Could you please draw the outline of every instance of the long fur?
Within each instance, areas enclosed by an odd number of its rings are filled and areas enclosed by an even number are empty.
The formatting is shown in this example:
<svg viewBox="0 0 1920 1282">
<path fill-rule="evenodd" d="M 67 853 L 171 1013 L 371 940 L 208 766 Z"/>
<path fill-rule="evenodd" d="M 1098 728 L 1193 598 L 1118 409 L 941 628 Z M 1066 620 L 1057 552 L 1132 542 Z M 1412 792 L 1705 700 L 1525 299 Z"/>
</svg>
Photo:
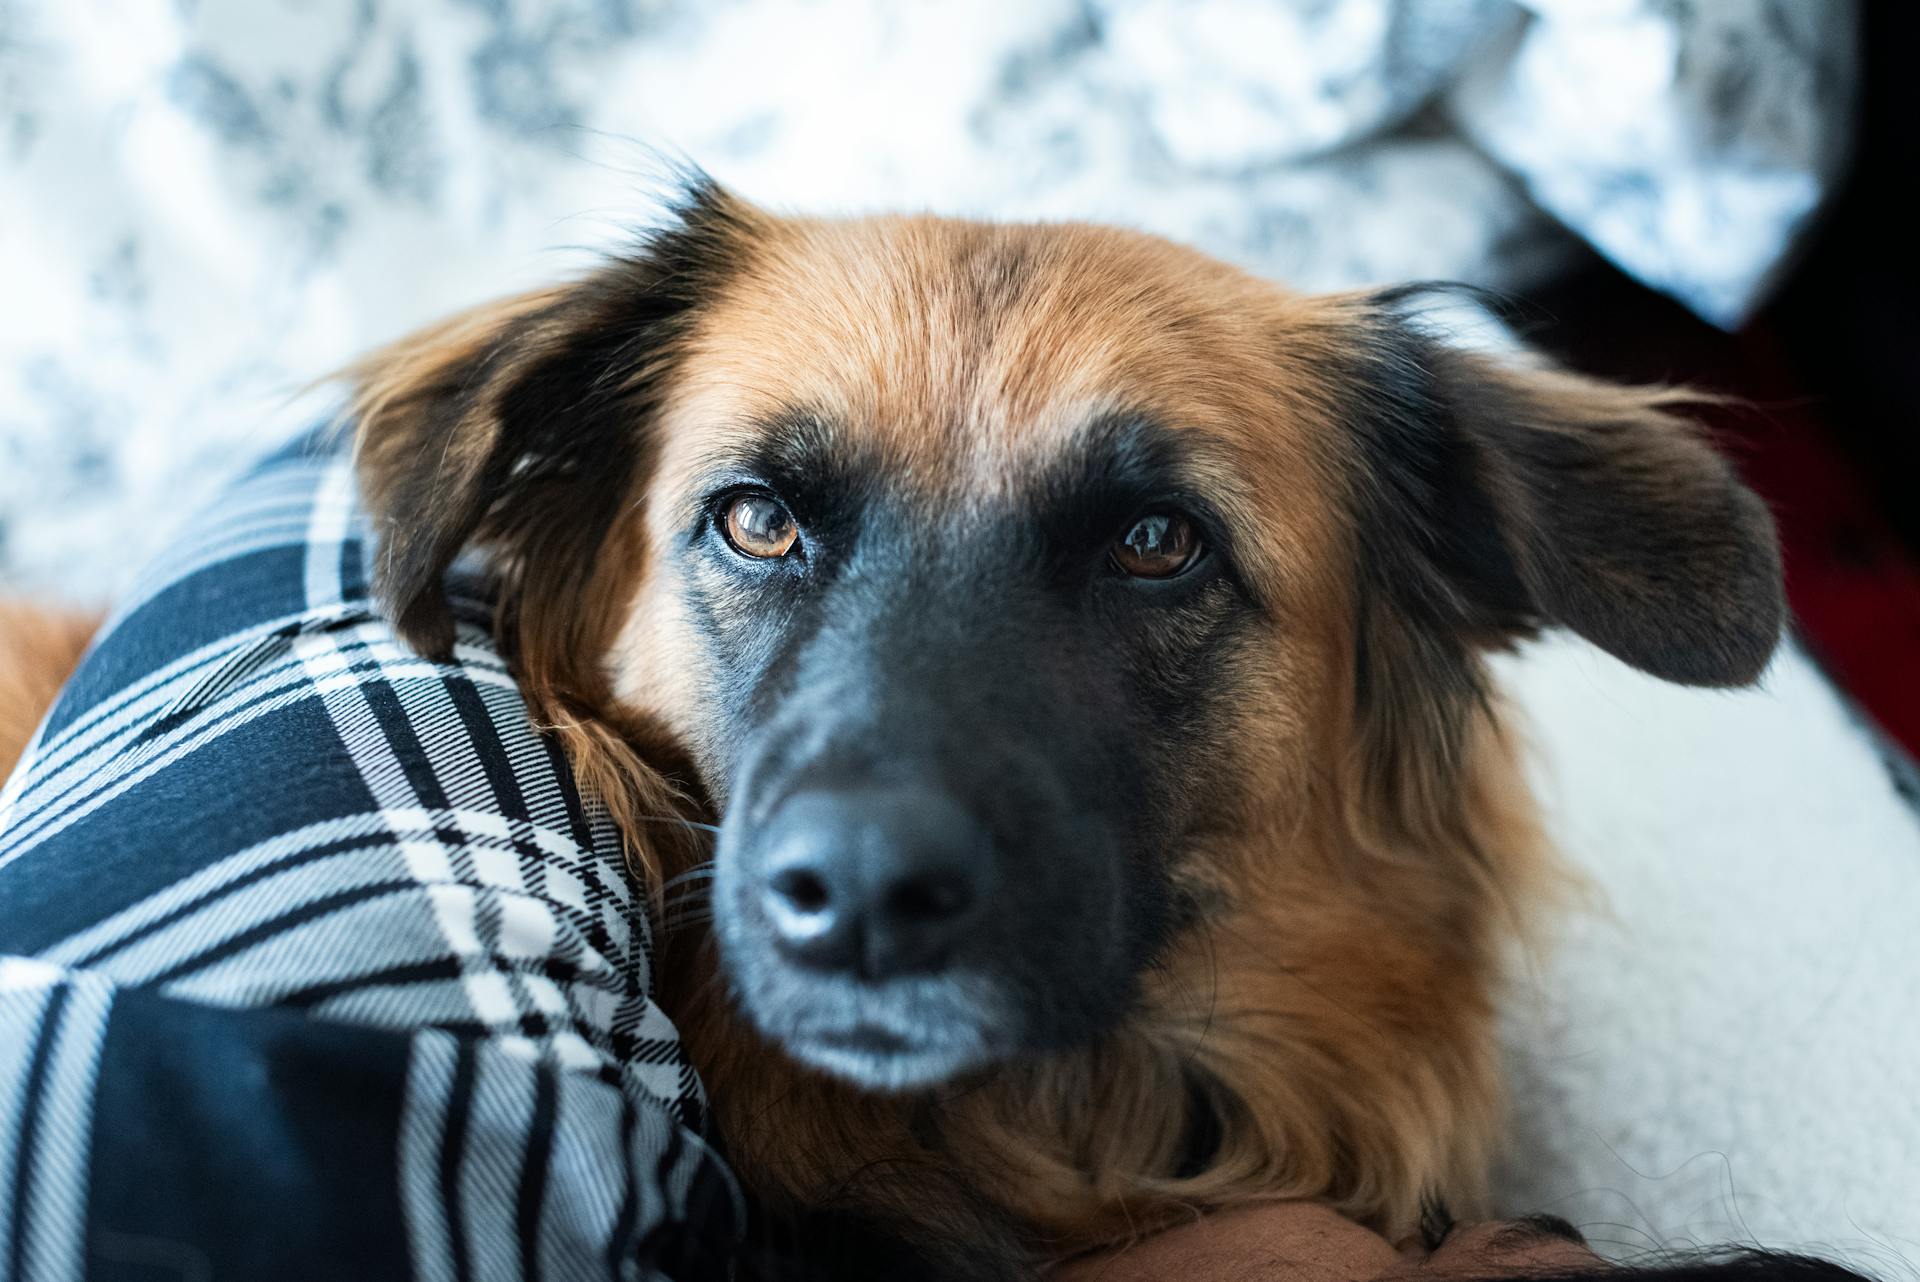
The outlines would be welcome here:
<svg viewBox="0 0 1920 1282">
<path fill-rule="evenodd" d="M 98 613 L 54 608 L 21 602 L 0 601 L 0 782 L 11 773 L 69 676 L 76 669 L 100 622 Z"/>
<path fill-rule="evenodd" d="M 728 996 L 702 910 L 665 904 L 661 994 L 710 1090 L 733 1161 L 770 1205 L 876 1217 L 957 1244 L 982 1276 L 1126 1238 L 1203 1207 L 1313 1196 L 1394 1237 L 1410 1232 L 1436 1194 L 1471 1214 L 1484 1191 L 1501 1108 L 1492 1023 L 1505 962 L 1557 882 L 1482 656 L 1545 623 L 1566 622 L 1652 672 L 1701 683 L 1751 680 L 1779 631 L 1778 563 L 1766 514 L 1672 412 L 1675 395 L 1467 358 L 1418 330 L 1393 296 L 1298 297 L 1160 240 L 1089 227 L 997 227 L 932 219 L 780 220 L 697 184 L 675 222 L 576 285 L 498 304 L 375 354 L 354 371 L 362 483 L 388 546 L 381 591 L 404 636 L 429 652 L 449 639 L 436 579 L 459 546 L 486 546 L 503 572 L 502 632 L 537 716 L 560 736 L 583 783 L 612 808 L 655 895 L 706 857 L 697 824 L 716 818 L 692 761 L 719 750 L 701 713 L 699 656 L 658 567 L 698 453 L 795 402 L 858 425 L 902 474 L 959 497 L 1043 462 L 1061 423 L 1117 395 L 1205 431 L 1217 503 L 1264 540 L 1244 567 L 1252 591 L 1285 620 L 1283 643 L 1235 661 L 1240 720 L 1220 728 L 1241 782 L 1180 862 L 1180 883 L 1210 910 L 1148 974 L 1134 1015 L 1094 1046 L 1009 1064 L 944 1092 L 873 1096 L 800 1068 L 754 1034 Z"/>
<path fill-rule="evenodd" d="M 1750 681 L 1778 633 L 1778 564 L 1765 514 L 1673 413 L 1679 394 L 1487 364 L 1421 334 L 1391 295 L 1301 299 L 1159 240 L 1087 227 L 1000 228 L 930 219 L 778 220 L 698 183 L 673 221 L 582 281 L 481 307 L 374 353 L 349 370 L 359 478 L 380 539 L 375 585 L 403 637 L 428 654 L 453 642 L 439 576 L 466 545 L 489 550 L 501 589 L 497 627 L 536 720 L 562 743 L 583 789 L 607 807 L 661 916 L 660 994 L 710 1092 L 732 1160 L 768 1208 L 905 1232 L 913 1240 L 874 1277 L 931 1267 L 1005 1278 L 1212 1207 L 1313 1197 L 1396 1239 L 1437 1196 L 1474 1215 L 1498 1139 L 1501 1098 L 1492 1025 L 1503 969 L 1559 882 L 1518 767 L 1516 733 L 1489 685 L 1483 655 L 1547 622 L 1567 623 L 1650 672 L 1704 684 Z M 905 471 L 960 494 L 1045 459 L 1047 426 L 1115 391 L 1208 431 L 1220 504 L 1267 541 L 1245 568 L 1253 589 L 1286 623 L 1286 648 L 1236 657 L 1240 720 L 1220 727 L 1240 780 L 1177 868 L 1183 892 L 1208 909 L 1145 976 L 1135 1012 L 1095 1045 L 1009 1064 L 943 1091 L 877 1096 L 801 1068 L 759 1038 L 731 1003 L 702 904 L 673 894 L 708 856 L 699 671 L 657 572 L 688 448 L 777 407 L 751 398 L 767 385 L 864 424 Z M 0 606 L 0 763 L 11 763 L 83 649 L 91 620 Z M 1753 1258 L 1735 1273 L 1818 1277 L 1819 1268 Z M 867 389 L 856 404 L 829 403 L 847 385 Z"/>
</svg>

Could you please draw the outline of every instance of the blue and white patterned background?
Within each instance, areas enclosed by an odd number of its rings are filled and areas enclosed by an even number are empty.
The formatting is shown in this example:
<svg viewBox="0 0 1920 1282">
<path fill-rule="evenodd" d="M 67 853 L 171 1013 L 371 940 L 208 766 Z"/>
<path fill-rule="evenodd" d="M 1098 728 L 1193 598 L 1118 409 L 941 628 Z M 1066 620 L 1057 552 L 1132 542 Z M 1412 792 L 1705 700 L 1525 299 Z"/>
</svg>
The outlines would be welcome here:
<svg viewBox="0 0 1920 1282">
<path fill-rule="evenodd" d="M 1308 288 L 1436 276 L 1523 287 L 1563 259 L 1576 233 L 1715 320 L 1733 321 L 1758 295 L 1843 157 L 1851 79 L 1850 0 L 924 0 L 0 0 L 0 580 L 100 596 L 245 454 L 276 432 L 281 398 L 365 347 L 457 305 L 551 277 L 650 208 L 651 146 L 681 151 L 759 200 L 814 209 L 929 207 L 951 212 L 1105 218 L 1167 232 Z"/>
</svg>

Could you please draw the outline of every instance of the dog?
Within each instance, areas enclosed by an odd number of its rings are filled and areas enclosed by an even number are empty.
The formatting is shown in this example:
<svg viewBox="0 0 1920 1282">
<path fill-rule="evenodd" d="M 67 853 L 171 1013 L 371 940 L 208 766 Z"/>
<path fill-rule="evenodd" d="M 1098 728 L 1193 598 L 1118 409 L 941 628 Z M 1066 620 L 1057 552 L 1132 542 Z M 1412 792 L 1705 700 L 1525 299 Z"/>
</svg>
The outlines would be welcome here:
<svg viewBox="0 0 1920 1282">
<path fill-rule="evenodd" d="M 1484 656 L 1548 626 L 1566 627 L 1657 678 L 1715 688 L 1754 682 L 1777 645 L 1784 612 L 1777 538 L 1765 507 L 1685 416 L 1690 397 L 1468 352 L 1426 320 L 1419 288 L 1303 296 L 1157 237 L 1088 225 L 1001 225 L 922 217 L 820 219 L 774 215 L 696 175 L 662 224 L 579 280 L 473 309 L 374 353 L 349 370 L 357 475 L 378 542 L 375 591 L 405 642 L 432 657 L 454 640 L 442 574 L 467 549 L 483 551 L 499 583 L 498 628 L 532 711 L 617 821 L 665 923 L 659 994 L 707 1087 L 726 1154 L 769 1214 L 875 1229 L 933 1275 L 1013 1277 L 1209 1208 L 1312 1198 L 1397 1241 L 1436 1205 L 1480 1206 L 1501 1127 L 1494 1017 L 1505 960 L 1550 903 L 1558 880 Z"/>
<path fill-rule="evenodd" d="M 97 613 L 71 608 L 49 608 L 24 601 L 0 600 L 0 784 L 4 781 L 26 749 L 41 718 L 78 665 L 102 619 Z"/>
</svg>

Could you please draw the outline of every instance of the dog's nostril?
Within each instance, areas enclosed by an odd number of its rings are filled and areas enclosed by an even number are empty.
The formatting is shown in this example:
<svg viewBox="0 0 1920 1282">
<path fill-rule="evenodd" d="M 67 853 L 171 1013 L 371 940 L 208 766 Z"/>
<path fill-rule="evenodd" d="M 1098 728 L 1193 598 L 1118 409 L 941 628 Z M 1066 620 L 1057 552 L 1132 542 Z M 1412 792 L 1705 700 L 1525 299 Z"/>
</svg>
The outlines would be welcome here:
<svg viewBox="0 0 1920 1282">
<path fill-rule="evenodd" d="M 918 877 L 905 880 L 893 887 L 887 895 L 886 908 L 890 915 L 899 920 L 930 922 L 947 919 L 964 912 L 971 902 L 971 893 L 965 880 L 957 875 L 943 876 Z"/>
<path fill-rule="evenodd" d="M 793 910 L 805 914 L 819 913 L 828 907 L 831 897 L 827 884 L 821 876 L 806 868 L 788 868 L 777 873 L 771 880 L 770 888 Z"/>
</svg>

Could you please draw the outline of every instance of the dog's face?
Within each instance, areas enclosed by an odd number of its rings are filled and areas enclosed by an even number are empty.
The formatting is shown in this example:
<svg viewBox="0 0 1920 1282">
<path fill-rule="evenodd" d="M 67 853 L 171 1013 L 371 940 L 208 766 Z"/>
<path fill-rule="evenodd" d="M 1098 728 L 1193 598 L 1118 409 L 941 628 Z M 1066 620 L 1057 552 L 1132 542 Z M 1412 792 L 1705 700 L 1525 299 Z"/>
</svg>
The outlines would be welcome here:
<svg viewBox="0 0 1920 1282">
<path fill-rule="evenodd" d="M 1325 686 L 1314 638 L 1274 623 L 1295 615 L 1336 535 L 1311 481 L 1262 489 L 1261 468 L 1297 478 L 1331 474 L 1331 463 L 1287 431 L 1283 384 L 1261 292 L 1216 265 L 1122 233 L 972 227 L 908 221 L 775 229 L 757 243 L 697 322 L 661 413 L 661 452 L 646 491 L 648 566 L 613 654 L 616 697 L 667 722 L 723 810 L 714 909 L 732 979 L 753 1020 L 798 1057 L 872 1087 L 924 1086 L 1009 1055 L 1084 1042 L 1123 1018 L 1143 970 L 1196 908 L 1175 858 L 1249 790 L 1302 781 L 1246 778 L 1250 758 L 1304 760 L 1314 713 L 1289 694 Z M 1269 431 L 1263 445 L 1244 426 L 1257 413 Z"/>
<path fill-rule="evenodd" d="M 1395 893 L 1350 866 L 1328 833 L 1361 822 L 1376 853 L 1419 859 L 1423 824 L 1441 823 L 1483 691 L 1478 653 L 1546 621 L 1566 624 L 1656 675 L 1710 685 L 1751 680 L 1770 654 L 1780 621 L 1777 563 L 1765 511 L 1651 396 L 1452 352 L 1387 295 L 1300 298 L 1160 240 L 1089 227 L 999 227 L 929 219 L 780 220 L 703 190 L 676 226 L 585 282 L 472 316 L 374 359 L 362 400 L 362 476 L 384 540 L 382 589 L 409 639 L 430 650 L 451 640 L 437 575 L 470 538 L 496 547 L 513 593 L 523 677 L 680 758 L 722 818 L 712 907 L 732 986 L 750 1019 L 798 1059 L 873 1089 L 923 1087 L 1008 1058 L 1091 1043 L 1138 1011 L 1149 980 L 1240 896 L 1295 894 L 1301 904 Z M 1422 904 L 1436 931 L 1468 929 L 1457 901 Z"/>
</svg>

